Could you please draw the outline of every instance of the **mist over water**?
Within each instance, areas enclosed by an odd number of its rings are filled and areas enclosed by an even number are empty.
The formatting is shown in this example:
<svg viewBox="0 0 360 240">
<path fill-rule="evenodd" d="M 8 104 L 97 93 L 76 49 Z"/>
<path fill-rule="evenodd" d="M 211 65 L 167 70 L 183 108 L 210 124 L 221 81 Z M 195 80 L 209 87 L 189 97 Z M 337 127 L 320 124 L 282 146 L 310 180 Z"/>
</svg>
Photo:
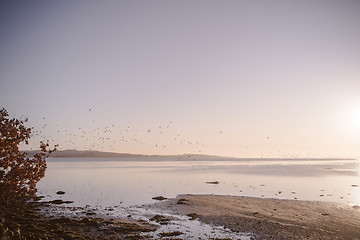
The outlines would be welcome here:
<svg viewBox="0 0 360 240">
<path fill-rule="evenodd" d="M 172 198 L 179 194 L 215 194 L 271 198 L 337 202 L 353 204 L 360 204 L 360 191 L 359 160 L 331 159 L 307 159 L 303 160 L 283 159 L 209 159 L 197 160 L 151 159 L 138 158 L 134 159 L 102 159 L 80 158 L 49 158 L 48 167 L 45 178 L 38 183 L 38 195 L 45 195 L 44 201 L 58 199 L 74 201 L 73 206 L 82 206 L 87 205 L 104 207 L 118 205 L 125 207 L 153 203 L 152 197 L 161 196 Z M 63 197 L 55 194 L 60 190 L 67 192 Z M 210 184 L 206 182 L 218 181 L 218 184 Z"/>
</svg>

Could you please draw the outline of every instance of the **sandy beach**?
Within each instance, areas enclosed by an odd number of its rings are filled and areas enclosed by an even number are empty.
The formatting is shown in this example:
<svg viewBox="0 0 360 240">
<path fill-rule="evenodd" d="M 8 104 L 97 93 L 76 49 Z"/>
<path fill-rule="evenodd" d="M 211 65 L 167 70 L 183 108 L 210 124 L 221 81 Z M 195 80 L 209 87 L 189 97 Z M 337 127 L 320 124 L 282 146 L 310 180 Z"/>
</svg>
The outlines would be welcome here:
<svg viewBox="0 0 360 240">
<path fill-rule="evenodd" d="M 322 202 L 255 198 L 247 197 L 224 196 L 212 195 L 179 195 L 177 198 L 157 203 L 152 207 L 165 211 L 171 211 L 173 213 L 198 217 L 200 221 L 206 223 L 224 227 L 236 232 L 246 232 L 255 234 L 255 239 L 360 239 L 360 210 L 358 206 L 351 206 L 344 204 Z"/>
</svg>

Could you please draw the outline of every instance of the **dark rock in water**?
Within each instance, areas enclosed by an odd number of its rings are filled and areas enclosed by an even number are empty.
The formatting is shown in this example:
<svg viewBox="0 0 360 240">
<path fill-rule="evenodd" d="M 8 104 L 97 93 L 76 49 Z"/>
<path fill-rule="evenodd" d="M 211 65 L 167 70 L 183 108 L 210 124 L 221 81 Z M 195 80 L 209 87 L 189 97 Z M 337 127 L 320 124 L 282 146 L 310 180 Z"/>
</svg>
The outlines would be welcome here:
<svg viewBox="0 0 360 240">
<path fill-rule="evenodd" d="M 49 203 L 56 204 L 63 204 L 63 200 L 52 200 L 54 201 L 49 201 Z"/>
<path fill-rule="evenodd" d="M 63 191 L 57 191 L 56 194 L 60 195 L 64 195 L 66 193 Z"/>
<path fill-rule="evenodd" d="M 191 218 L 188 220 L 195 220 L 200 217 L 199 216 L 197 213 L 190 213 L 186 215 Z"/>
<path fill-rule="evenodd" d="M 161 225 L 165 225 L 168 224 L 169 220 L 170 222 L 170 219 L 165 217 L 161 215 L 156 215 L 150 219 L 150 221 L 154 221 L 161 224 Z"/>
<path fill-rule="evenodd" d="M 219 181 L 211 181 L 209 182 L 205 182 L 208 184 L 219 184 Z"/>
<path fill-rule="evenodd" d="M 66 204 L 73 203 L 73 201 L 64 201 L 60 199 L 57 200 L 49 201 L 49 203 L 56 204 Z"/>
<path fill-rule="evenodd" d="M 153 197 L 152 199 L 161 201 L 164 200 L 168 199 L 162 196 L 156 196 L 158 197 Z"/>
<path fill-rule="evenodd" d="M 190 200 L 184 199 L 179 199 L 177 202 L 177 204 L 188 204 L 186 203 Z"/>
<path fill-rule="evenodd" d="M 167 232 L 159 233 L 160 237 L 162 238 L 167 237 L 178 236 L 184 233 L 180 232 L 181 231 L 175 231 L 173 232 Z"/>
</svg>

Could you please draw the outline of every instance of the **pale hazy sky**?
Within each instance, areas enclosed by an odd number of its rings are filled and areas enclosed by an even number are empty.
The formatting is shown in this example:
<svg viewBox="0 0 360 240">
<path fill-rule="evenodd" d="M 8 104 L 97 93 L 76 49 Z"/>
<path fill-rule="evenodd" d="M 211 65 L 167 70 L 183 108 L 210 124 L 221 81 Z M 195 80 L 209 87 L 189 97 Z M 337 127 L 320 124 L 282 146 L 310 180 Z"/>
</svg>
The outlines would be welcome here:
<svg viewBox="0 0 360 240">
<path fill-rule="evenodd" d="M 318 0 L 298 1 L 135 1 L 0 1 L 0 107 L 6 108 L 13 117 L 29 117 L 29 125 L 42 132 L 28 148 L 36 146 L 39 140 L 44 138 L 60 144 L 60 149 L 81 149 L 149 154 L 199 153 L 243 157 L 360 157 L 360 1 L 353 0 L 345 1 Z"/>
</svg>

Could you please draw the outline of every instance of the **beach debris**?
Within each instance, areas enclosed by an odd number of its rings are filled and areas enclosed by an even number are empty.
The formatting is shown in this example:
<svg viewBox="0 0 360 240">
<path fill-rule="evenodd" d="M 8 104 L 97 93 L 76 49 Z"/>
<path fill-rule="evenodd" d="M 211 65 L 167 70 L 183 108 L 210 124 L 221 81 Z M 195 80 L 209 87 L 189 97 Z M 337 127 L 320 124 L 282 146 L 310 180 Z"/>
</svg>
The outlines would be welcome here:
<svg viewBox="0 0 360 240">
<path fill-rule="evenodd" d="M 205 182 L 208 184 L 219 184 L 219 181 L 208 181 L 210 182 Z"/>
<path fill-rule="evenodd" d="M 66 193 L 63 191 L 57 191 L 56 194 L 60 195 L 64 195 Z"/>
<path fill-rule="evenodd" d="M 352 184 L 354 185 L 351 185 L 351 187 L 358 187 L 360 186 L 356 184 Z"/>
<path fill-rule="evenodd" d="M 158 197 L 154 197 L 151 199 L 162 201 L 162 200 L 166 200 L 168 198 L 161 196 L 156 196 Z"/>
<path fill-rule="evenodd" d="M 189 200 L 182 198 L 183 199 L 179 199 L 177 202 L 177 204 L 187 204 L 187 203 Z"/>
<path fill-rule="evenodd" d="M 170 219 L 164 216 L 160 215 L 155 215 L 155 216 L 148 220 L 153 221 L 154 221 L 160 224 L 161 225 L 167 225 L 169 223 Z"/>
<path fill-rule="evenodd" d="M 176 231 L 172 232 L 165 232 L 159 233 L 160 237 L 169 237 L 182 235 L 183 233 L 179 231 Z"/>
<path fill-rule="evenodd" d="M 360 209 L 360 206 L 358 205 L 354 205 L 353 208 L 356 209 Z"/>
<path fill-rule="evenodd" d="M 195 220 L 200 217 L 199 216 L 197 213 L 196 213 L 188 213 L 187 216 L 191 218 L 188 220 Z"/>
<path fill-rule="evenodd" d="M 322 213 L 323 216 L 328 216 L 330 214 L 326 213 Z"/>
</svg>

